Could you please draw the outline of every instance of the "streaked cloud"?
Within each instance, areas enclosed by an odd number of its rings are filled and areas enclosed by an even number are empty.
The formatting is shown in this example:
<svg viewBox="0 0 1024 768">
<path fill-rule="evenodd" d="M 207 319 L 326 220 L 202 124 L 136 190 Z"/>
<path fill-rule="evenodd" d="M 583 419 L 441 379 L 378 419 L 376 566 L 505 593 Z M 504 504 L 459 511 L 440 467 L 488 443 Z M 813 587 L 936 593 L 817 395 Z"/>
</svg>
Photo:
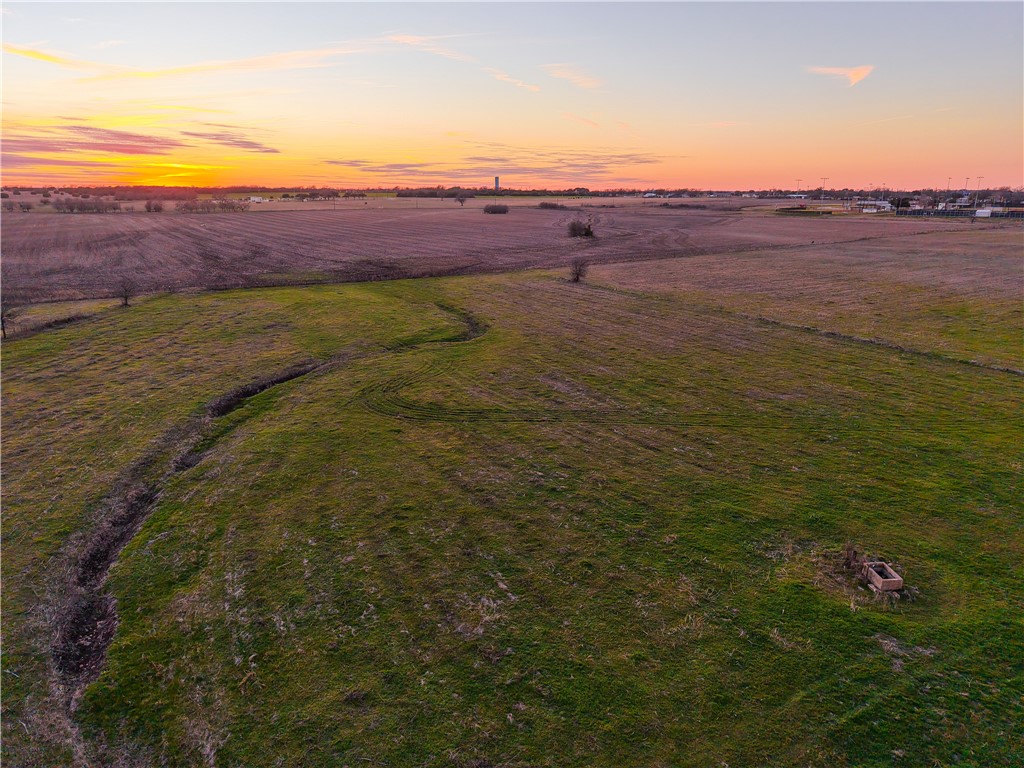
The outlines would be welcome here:
<svg viewBox="0 0 1024 768">
<path fill-rule="evenodd" d="M 582 149 L 578 148 L 531 148 L 491 142 L 481 143 L 468 142 L 467 154 L 449 161 L 399 162 L 375 162 L 363 159 L 327 159 L 324 164 L 350 169 L 360 176 L 369 176 L 377 183 L 434 183 L 486 185 L 494 175 L 541 179 L 551 183 L 598 183 L 628 179 L 631 169 L 661 163 L 665 158 L 650 153 L 623 151 L 612 148 Z"/>
<path fill-rule="evenodd" d="M 456 61 L 469 62 L 475 62 L 475 58 L 469 55 L 458 52 L 439 43 L 438 41 L 448 39 L 453 36 L 426 36 L 402 34 L 393 34 L 385 37 L 386 40 Z"/>
<path fill-rule="evenodd" d="M 329 66 L 331 59 L 360 52 L 364 50 L 358 46 L 351 46 L 281 52 L 247 58 L 227 60 L 216 60 L 166 68 L 121 70 L 100 75 L 90 79 L 98 80 L 163 78 L 168 77 L 217 72 L 255 72 L 315 68 Z"/>
<path fill-rule="evenodd" d="M 527 83 L 511 76 L 504 72 L 498 69 L 490 67 L 484 67 L 482 70 L 497 80 L 508 83 L 532 92 L 536 92 L 540 90 L 539 86 Z"/>
<path fill-rule="evenodd" d="M 816 74 L 845 78 L 851 87 L 863 80 L 871 74 L 874 69 L 874 65 L 863 65 L 855 67 L 820 67 L 816 66 L 808 67 L 806 71 Z"/>
<path fill-rule="evenodd" d="M 211 132 L 181 131 L 182 135 L 193 138 L 197 138 L 217 144 L 243 150 L 249 152 L 267 153 L 278 154 L 279 150 L 254 140 L 235 130 L 222 130 Z"/>
<path fill-rule="evenodd" d="M 52 64 L 69 69 L 80 70 L 91 70 L 95 71 L 109 69 L 104 65 L 87 61 L 75 59 L 58 54 L 44 51 L 29 47 L 17 46 L 4 43 L 1 49 L 6 53 Z"/>
<path fill-rule="evenodd" d="M 552 77 L 565 80 L 580 88 L 587 89 L 593 89 L 598 88 L 603 84 L 601 80 L 586 73 L 575 65 L 571 64 L 548 64 L 543 67 L 548 74 Z"/>
<path fill-rule="evenodd" d="M 5 135 L 3 146 L 4 150 L 21 153 L 101 152 L 106 154 L 129 155 L 166 154 L 189 145 L 177 139 L 84 125 L 68 125 L 34 129 L 30 134 Z"/>
<path fill-rule="evenodd" d="M 5 169 L 14 169 L 59 167 L 82 168 L 105 167 L 113 169 L 126 167 L 125 163 L 100 160 L 92 160 L 72 158 L 48 158 L 22 154 L 18 152 L 9 152 L 5 145 L 2 157 L 2 164 Z"/>
</svg>

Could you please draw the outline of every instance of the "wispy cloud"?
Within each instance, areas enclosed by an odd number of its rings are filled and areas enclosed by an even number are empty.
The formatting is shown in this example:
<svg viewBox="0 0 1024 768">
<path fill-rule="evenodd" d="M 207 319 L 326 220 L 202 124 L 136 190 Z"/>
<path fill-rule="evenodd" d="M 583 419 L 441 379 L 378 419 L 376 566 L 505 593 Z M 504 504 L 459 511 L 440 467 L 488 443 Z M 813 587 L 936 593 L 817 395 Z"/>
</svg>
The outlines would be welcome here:
<svg viewBox="0 0 1024 768">
<path fill-rule="evenodd" d="M 862 65 L 855 67 L 824 67 L 812 66 L 807 68 L 807 71 L 816 74 L 833 76 L 847 79 L 850 88 L 870 75 L 874 69 L 874 65 Z"/>
<path fill-rule="evenodd" d="M 438 41 L 448 39 L 454 36 L 426 36 L 402 34 L 392 34 L 385 37 L 388 41 L 415 48 L 419 50 L 453 60 L 465 62 L 473 62 L 477 59 L 469 55 L 461 53 L 438 43 Z"/>
<path fill-rule="evenodd" d="M 182 131 L 182 135 L 205 140 L 214 143 L 250 152 L 278 154 L 279 150 L 254 140 L 235 130 L 220 130 L 222 131 L 208 132 Z"/>
<path fill-rule="evenodd" d="M 160 78 L 217 72 L 255 72 L 311 68 L 329 66 L 331 59 L 367 51 L 371 44 L 356 44 L 316 49 L 280 52 L 240 59 L 216 60 L 178 66 L 152 69 L 141 69 L 107 65 L 99 62 L 81 60 L 25 46 L 3 45 L 4 52 L 52 64 L 69 69 L 93 72 L 93 77 L 83 78 L 83 81 L 104 80 Z"/>
<path fill-rule="evenodd" d="M 594 128 L 598 128 L 599 124 L 593 120 L 568 112 L 562 114 L 564 119 L 582 124 Z"/>
<path fill-rule="evenodd" d="M 29 134 L 5 136 L 3 145 L 5 151 L 28 153 L 100 152 L 107 154 L 136 155 L 167 154 L 173 150 L 190 145 L 176 139 L 83 125 L 38 127 Z"/>
<path fill-rule="evenodd" d="M 97 167 L 118 168 L 125 167 L 123 163 L 97 160 L 62 158 L 50 158 L 27 155 L 16 152 L 8 152 L 6 145 L 2 158 L 2 164 L 6 170 L 14 169 L 56 167 Z"/>
<path fill-rule="evenodd" d="M 529 91 L 536 92 L 540 90 L 539 86 L 527 83 L 511 76 L 504 72 L 498 69 L 490 67 L 483 67 L 482 70 L 497 80 L 509 83 Z"/>
<path fill-rule="evenodd" d="M 603 84 L 601 80 L 584 72 L 574 64 L 548 64 L 543 67 L 548 74 L 552 77 L 565 80 L 580 88 L 587 89 L 593 89 L 598 88 Z"/>
<path fill-rule="evenodd" d="M 4 43 L 2 49 L 6 53 L 57 65 L 65 68 L 79 70 L 90 70 L 95 71 L 109 69 L 104 65 L 87 61 L 75 59 L 58 54 L 32 48 Z"/>
<path fill-rule="evenodd" d="M 458 36 L 427 36 L 403 34 L 386 35 L 385 40 L 455 61 L 467 63 L 477 63 L 477 57 L 457 51 L 438 42 Z M 517 78 L 498 68 L 489 66 L 481 66 L 480 70 L 497 80 L 533 92 L 539 91 L 540 87 Z"/>
<path fill-rule="evenodd" d="M 347 168 L 362 175 L 376 176 L 383 183 L 460 183 L 476 185 L 484 183 L 494 175 L 540 179 L 545 183 L 600 183 L 614 179 L 621 182 L 632 168 L 660 163 L 664 158 L 650 153 L 625 151 L 608 148 L 587 149 L 571 148 L 538 149 L 517 147 L 499 143 L 467 143 L 471 150 L 458 160 L 443 162 L 422 162 L 378 163 L 363 159 L 324 159 L 325 164 Z"/>
<path fill-rule="evenodd" d="M 246 72 L 275 71 L 324 67 L 330 65 L 330 59 L 360 52 L 364 50 L 358 46 L 352 46 L 282 52 L 240 59 L 210 61 L 180 66 L 146 70 L 137 69 L 112 72 L 92 78 L 99 80 L 122 79 L 140 79 L 159 78 L 215 72 Z"/>
</svg>

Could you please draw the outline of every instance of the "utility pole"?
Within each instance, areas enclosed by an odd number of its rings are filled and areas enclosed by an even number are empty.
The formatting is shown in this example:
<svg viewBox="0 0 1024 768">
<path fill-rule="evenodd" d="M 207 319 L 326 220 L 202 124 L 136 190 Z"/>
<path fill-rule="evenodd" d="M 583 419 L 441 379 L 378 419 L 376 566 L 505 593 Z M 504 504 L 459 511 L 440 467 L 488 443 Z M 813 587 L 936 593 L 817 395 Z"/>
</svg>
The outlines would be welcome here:
<svg viewBox="0 0 1024 768">
<path fill-rule="evenodd" d="M 977 182 L 976 203 L 976 208 L 980 206 L 980 184 L 984 177 L 977 177 L 978 183 Z"/>
<path fill-rule="evenodd" d="M 822 189 L 821 200 L 824 201 L 825 189 L 825 182 L 830 179 L 828 178 L 830 177 L 821 177 L 822 183 Z"/>
<path fill-rule="evenodd" d="M 797 187 L 797 192 L 800 192 L 802 180 L 802 179 L 797 178 L 799 179 L 796 179 Z"/>
</svg>

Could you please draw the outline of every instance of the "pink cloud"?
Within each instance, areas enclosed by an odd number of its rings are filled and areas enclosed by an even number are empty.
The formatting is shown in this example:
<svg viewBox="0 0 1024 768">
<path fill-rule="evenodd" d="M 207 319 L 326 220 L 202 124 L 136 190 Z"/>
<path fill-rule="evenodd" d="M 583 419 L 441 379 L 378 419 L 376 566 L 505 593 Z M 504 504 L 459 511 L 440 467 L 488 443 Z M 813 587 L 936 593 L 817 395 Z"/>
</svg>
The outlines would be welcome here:
<svg viewBox="0 0 1024 768">
<path fill-rule="evenodd" d="M 812 73 L 847 78 L 850 88 L 867 77 L 873 72 L 874 65 L 862 65 L 855 67 L 808 67 L 808 71 Z"/>
</svg>

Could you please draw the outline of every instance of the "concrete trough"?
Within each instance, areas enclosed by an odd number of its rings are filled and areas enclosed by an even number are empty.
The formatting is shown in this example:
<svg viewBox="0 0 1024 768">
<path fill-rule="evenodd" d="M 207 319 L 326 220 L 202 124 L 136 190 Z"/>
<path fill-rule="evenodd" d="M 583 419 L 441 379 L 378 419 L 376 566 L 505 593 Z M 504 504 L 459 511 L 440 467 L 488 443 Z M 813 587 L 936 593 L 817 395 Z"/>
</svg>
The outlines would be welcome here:
<svg viewBox="0 0 1024 768">
<path fill-rule="evenodd" d="M 879 591 L 897 591 L 903 589 L 903 579 L 886 563 L 882 561 L 871 561 L 864 564 L 864 568 L 869 584 Z"/>
</svg>

